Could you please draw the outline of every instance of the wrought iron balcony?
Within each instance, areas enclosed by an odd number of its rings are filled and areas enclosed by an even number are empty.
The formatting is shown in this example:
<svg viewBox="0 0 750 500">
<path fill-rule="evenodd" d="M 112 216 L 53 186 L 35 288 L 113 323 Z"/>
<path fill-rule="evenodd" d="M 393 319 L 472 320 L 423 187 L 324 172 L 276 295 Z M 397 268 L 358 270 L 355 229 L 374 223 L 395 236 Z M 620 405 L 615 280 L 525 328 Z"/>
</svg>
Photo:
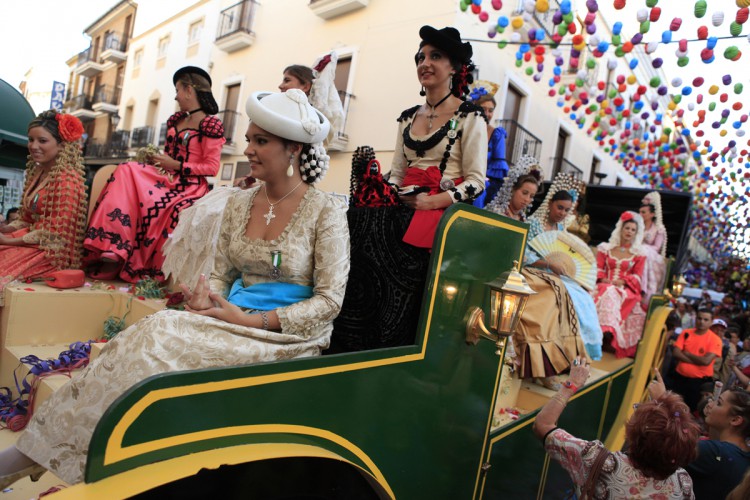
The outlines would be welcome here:
<svg viewBox="0 0 750 500">
<path fill-rule="evenodd" d="M 98 111 L 109 113 L 113 113 L 117 112 L 117 107 L 119 103 L 120 95 L 120 89 L 117 89 L 109 85 L 99 85 L 95 90 L 94 95 L 92 109 Z"/>
<path fill-rule="evenodd" d="M 579 180 L 583 178 L 583 171 L 579 168 L 567 160 L 563 158 L 557 157 L 552 157 L 553 173 L 553 178 L 558 172 L 568 173 L 572 174 L 575 178 Z"/>
<path fill-rule="evenodd" d="M 79 53 L 77 58 L 75 72 L 80 75 L 89 78 L 98 75 L 103 69 L 103 65 L 98 62 L 98 58 L 96 52 L 95 47 L 89 47 L 89 48 Z"/>
<path fill-rule="evenodd" d="M 107 142 L 95 139 L 91 139 L 86 142 L 84 149 L 84 156 L 88 158 L 123 158 L 127 156 L 128 145 L 130 137 L 130 131 L 119 130 L 112 133 L 110 140 Z"/>
<path fill-rule="evenodd" d="M 514 120 L 508 119 L 500 120 L 499 125 L 505 129 L 507 134 L 506 147 L 506 160 L 511 165 L 515 165 L 522 156 L 528 155 L 538 159 L 541 148 L 542 141 Z"/>
<path fill-rule="evenodd" d="M 95 118 L 97 113 L 92 108 L 92 103 L 90 98 L 86 94 L 81 94 L 71 99 L 68 103 L 68 112 L 83 121 L 87 121 Z"/>
<path fill-rule="evenodd" d="M 154 128 L 150 126 L 143 127 L 134 128 L 131 135 L 131 147 L 134 148 L 146 147 L 149 144 L 153 143 L 154 132 Z"/>
<path fill-rule="evenodd" d="M 101 54 L 103 60 L 118 63 L 125 61 L 127 58 L 127 53 L 128 37 L 125 33 L 108 32 L 102 43 Z"/>
<path fill-rule="evenodd" d="M 222 110 L 217 113 L 217 117 L 221 120 L 224 128 L 224 136 L 227 145 L 231 145 L 235 142 L 233 139 L 236 127 L 239 121 L 240 113 L 233 110 Z"/>
<path fill-rule="evenodd" d="M 218 25 L 217 36 L 215 42 L 218 48 L 229 53 L 251 46 L 255 39 L 255 35 L 252 29 L 255 16 L 255 11 L 258 4 L 255 0 L 244 0 L 221 11 Z"/>
<path fill-rule="evenodd" d="M 311 0 L 308 5 L 313 12 L 322 19 L 330 19 L 367 6 L 369 4 L 369 0 Z"/>
<path fill-rule="evenodd" d="M 162 147 L 163 146 L 164 146 L 166 142 L 167 130 L 167 124 L 166 122 L 161 124 L 159 132 L 158 146 Z"/>
</svg>

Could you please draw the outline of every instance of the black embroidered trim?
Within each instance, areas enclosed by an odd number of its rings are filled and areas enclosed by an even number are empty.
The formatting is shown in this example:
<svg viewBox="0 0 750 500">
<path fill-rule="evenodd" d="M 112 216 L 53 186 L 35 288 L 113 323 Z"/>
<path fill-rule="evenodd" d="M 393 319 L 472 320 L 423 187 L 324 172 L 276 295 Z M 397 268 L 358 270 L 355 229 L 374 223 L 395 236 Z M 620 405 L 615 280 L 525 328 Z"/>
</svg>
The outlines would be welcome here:
<svg viewBox="0 0 750 500">
<path fill-rule="evenodd" d="M 402 112 L 402 113 L 396 121 L 401 122 L 414 116 L 417 111 L 421 106 L 422 105 L 417 105 Z"/>
</svg>

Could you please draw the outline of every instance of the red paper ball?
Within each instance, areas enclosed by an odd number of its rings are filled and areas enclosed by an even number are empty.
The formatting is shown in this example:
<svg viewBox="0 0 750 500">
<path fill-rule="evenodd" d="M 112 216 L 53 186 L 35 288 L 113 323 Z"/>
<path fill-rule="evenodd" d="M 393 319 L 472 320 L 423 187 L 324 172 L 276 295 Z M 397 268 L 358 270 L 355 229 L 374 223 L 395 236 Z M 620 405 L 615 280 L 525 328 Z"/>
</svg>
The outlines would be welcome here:
<svg viewBox="0 0 750 500">
<path fill-rule="evenodd" d="M 704 40 L 707 39 L 708 35 L 708 28 L 705 26 L 700 26 L 697 31 L 697 35 L 700 40 Z"/>
</svg>

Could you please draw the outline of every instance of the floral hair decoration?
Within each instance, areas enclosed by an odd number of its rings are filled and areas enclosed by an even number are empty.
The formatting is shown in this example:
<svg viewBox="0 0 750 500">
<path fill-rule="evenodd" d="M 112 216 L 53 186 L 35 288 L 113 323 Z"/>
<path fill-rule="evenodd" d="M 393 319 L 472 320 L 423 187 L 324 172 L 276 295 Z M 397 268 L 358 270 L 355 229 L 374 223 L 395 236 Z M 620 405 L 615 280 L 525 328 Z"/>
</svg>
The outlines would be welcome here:
<svg viewBox="0 0 750 500">
<path fill-rule="evenodd" d="M 623 223 L 626 222 L 633 220 L 635 215 L 633 212 L 627 211 L 622 214 L 621 215 L 620 219 Z"/>
<path fill-rule="evenodd" d="M 483 96 L 488 94 L 488 91 L 483 87 L 476 87 L 471 90 L 469 98 L 473 101 L 476 101 Z"/>
<path fill-rule="evenodd" d="M 55 117 L 58 123 L 60 137 L 66 142 L 76 142 L 82 137 L 84 130 L 82 123 L 78 118 L 68 114 L 57 113 Z"/>
</svg>

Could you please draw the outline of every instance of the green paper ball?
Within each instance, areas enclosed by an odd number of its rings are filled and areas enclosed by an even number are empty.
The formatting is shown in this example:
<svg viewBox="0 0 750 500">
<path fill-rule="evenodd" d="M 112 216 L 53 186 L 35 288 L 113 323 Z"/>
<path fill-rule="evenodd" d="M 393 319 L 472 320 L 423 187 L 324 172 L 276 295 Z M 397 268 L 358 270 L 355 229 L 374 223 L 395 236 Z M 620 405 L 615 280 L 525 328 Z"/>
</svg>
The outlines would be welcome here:
<svg viewBox="0 0 750 500">
<path fill-rule="evenodd" d="M 658 77 L 652 77 L 649 83 L 650 87 L 655 88 L 660 86 L 661 82 L 660 78 Z"/>
<path fill-rule="evenodd" d="M 684 67 L 688 65 L 689 63 L 689 58 L 686 56 L 681 56 L 683 57 L 679 57 L 677 63 L 679 67 Z"/>
<path fill-rule="evenodd" d="M 716 107 L 716 103 L 715 102 L 711 102 L 708 107 L 709 111 L 713 112 L 714 111 Z"/>
<path fill-rule="evenodd" d="M 612 45 L 617 46 L 619 46 L 621 43 L 621 35 L 612 35 L 611 40 Z"/>
<path fill-rule="evenodd" d="M 741 83 L 736 83 L 734 86 L 734 93 L 739 95 L 740 94 L 742 93 L 743 89 L 743 84 Z"/>
<path fill-rule="evenodd" d="M 656 6 L 658 2 L 658 0 L 647 0 L 646 3 L 647 7 L 652 8 Z"/>
<path fill-rule="evenodd" d="M 523 61 L 521 60 L 516 60 L 515 62 L 515 66 L 520 68 L 522 65 Z"/>
<path fill-rule="evenodd" d="M 640 32 L 641 34 L 645 34 L 649 31 L 650 27 L 650 21 L 647 20 L 647 21 L 642 22 L 640 25 Z"/>
<path fill-rule="evenodd" d="M 617 47 L 615 51 L 615 55 L 618 57 L 623 57 L 625 54 L 624 49 L 623 51 L 622 47 Z"/>
<path fill-rule="evenodd" d="M 707 8 L 707 4 L 706 0 L 699 0 L 695 3 L 694 10 L 694 14 L 696 18 L 701 18 L 705 15 Z"/>
<path fill-rule="evenodd" d="M 596 62 L 593 58 L 589 58 L 586 62 L 586 65 L 588 69 L 594 69 L 596 66 Z"/>
<path fill-rule="evenodd" d="M 533 74 L 534 70 L 532 67 L 527 67 L 525 70 L 526 75 L 531 76 Z"/>
<path fill-rule="evenodd" d="M 736 21 L 732 21 L 730 25 L 730 34 L 735 37 L 738 37 L 742 32 L 742 25 L 736 22 Z"/>
<path fill-rule="evenodd" d="M 497 43 L 497 45 L 499 49 L 503 49 L 507 46 L 508 42 L 506 40 L 502 40 Z"/>
</svg>

